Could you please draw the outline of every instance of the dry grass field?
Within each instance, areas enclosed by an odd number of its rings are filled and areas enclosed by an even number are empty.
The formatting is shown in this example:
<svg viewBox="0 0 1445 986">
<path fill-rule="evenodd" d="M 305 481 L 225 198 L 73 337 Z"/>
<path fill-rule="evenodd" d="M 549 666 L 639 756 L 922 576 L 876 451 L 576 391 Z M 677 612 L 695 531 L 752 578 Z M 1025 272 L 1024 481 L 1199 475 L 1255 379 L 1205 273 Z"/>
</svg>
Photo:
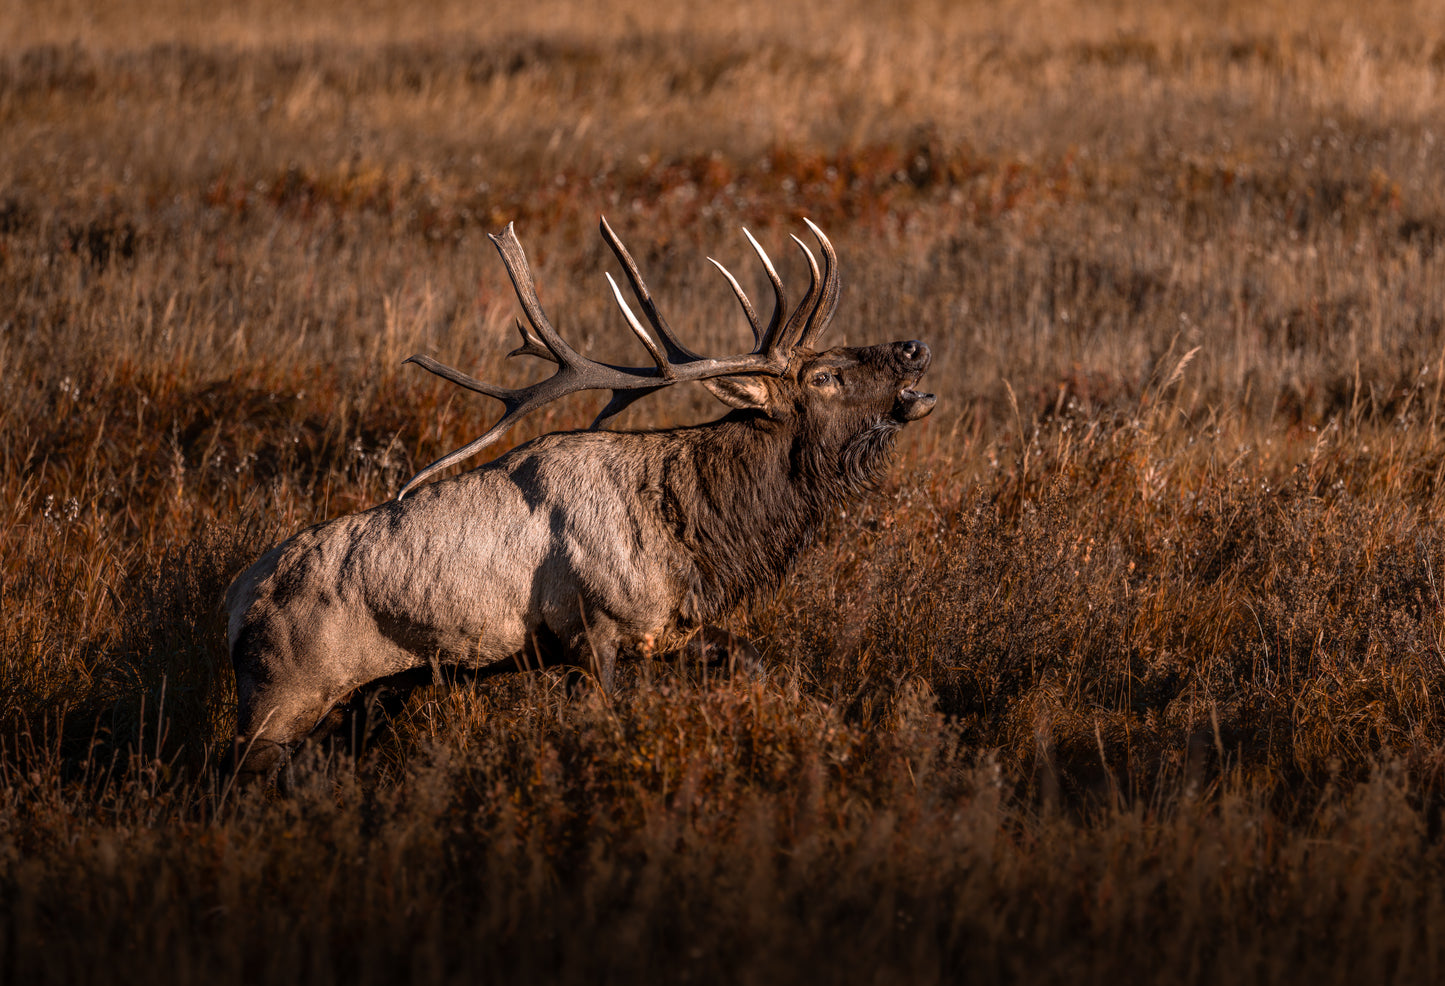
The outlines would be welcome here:
<svg viewBox="0 0 1445 986">
<path fill-rule="evenodd" d="M 1445 21 L 1434 4 L 1057 1 L 673 5 L 665 14 L 638 0 L 473 3 L 13 0 L 0 18 L 0 983 L 386 982 L 1440 982 L 1445 973 L 1445 159 Z M 558 326 L 591 353 L 640 361 L 606 295 L 602 213 L 629 243 L 670 321 L 700 348 L 736 351 L 747 331 L 708 254 L 763 287 L 738 227 L 747 224 L 795 280 L 805 276 L 785 237 L 811 216 L 839 245 L 846 286 L 831 340 L 858 344 L 919 337 L 933 346 L 938 411 L 907 431 L 887 487 L 843 512 L 779 594 L 729 619 L 767 658 L 763 672 L 731 677 L 663 661 L 629 665 L 609 697 L 540 674 L 421 692 L 357 759 L 316 750 L 285 792 L 231 789 L 218 763 L 235 716 L 220 594 L 268 544 L 309 523 L 381 502 L 421 465 L 481 432 L 496 409 L 400 362 L 418 350 L 491 379 L 523 380 L 529 368 L 504 363 L 516 302 L 486 234 L 514 219 Z M 721 408 L 697 387 L 636 404 L 623 428 L 705 421 Z M 524 422 L 506 443 L 588 423 L 600 400 L 578 396 Z"/>
</svg>

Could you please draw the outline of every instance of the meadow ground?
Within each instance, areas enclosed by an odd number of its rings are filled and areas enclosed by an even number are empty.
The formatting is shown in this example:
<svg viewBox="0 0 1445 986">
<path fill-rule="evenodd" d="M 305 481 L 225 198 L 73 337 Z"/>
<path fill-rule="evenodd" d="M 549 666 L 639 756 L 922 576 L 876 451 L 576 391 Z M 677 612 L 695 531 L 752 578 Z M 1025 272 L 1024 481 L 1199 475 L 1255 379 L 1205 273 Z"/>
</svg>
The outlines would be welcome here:
<svg viewBox="0 0 1445 986">
<path fill-rule="evenodd" d="M 11 0 L 0 37 L 0 982 L 525 982 L 1438 982 L 1445 974 L 1445 536 L 1445 27 L 1431 3 L 1256 3 L 738 3 L 657 13 L 641 2 L 215 4 Z M 766 656 L 763 674 L 728 677 L 670 663 L 629 665 L 613 695 L 572 697 L 547 673 L 421 693 L 359 759 L 303 763 L 287 796 L 229 789 L 216 765 L 234 718 L 220 598 L 229 579 L 279 536 L 386 498 L 420 465 L 477 434 L 496 410 L 399 361 L 414 351 L 508 381 L 515 301 L 485 234 L 515 219 L 553 318 L 591 353 L 636 359 L 606 295 L 600 213 L 628 240 L 666 314 L 701 348 L 736 349 L 747 334 L 709 253 L 762 288 L 737 227 L 746 223 L 798 279 L 785 238 L 811 216 L 839 245 L 846 284 L 832 339 L 853 344 L 919 337 L 933 346 L 938 411 L 906 433 L 889 484 L 862 507 L 841 512 L 780 593 L 730 619 Z M 639 428 L 703 420 L 719 409 L 701 392 L 643 401 L 620 424 Z M 508 442 L 587 423 L 598 402 L 578 397 L 520 425 Z"/>
</svg>

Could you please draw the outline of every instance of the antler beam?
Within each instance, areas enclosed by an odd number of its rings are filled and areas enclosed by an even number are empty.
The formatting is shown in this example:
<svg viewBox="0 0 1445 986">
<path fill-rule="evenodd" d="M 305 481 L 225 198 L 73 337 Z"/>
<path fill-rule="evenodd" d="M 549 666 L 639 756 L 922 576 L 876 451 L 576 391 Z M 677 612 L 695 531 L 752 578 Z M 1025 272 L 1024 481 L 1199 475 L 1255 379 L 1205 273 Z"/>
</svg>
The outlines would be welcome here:
<svg viewBox="0 0 1445 986">
<path fill-rule="evenodd" d="M 535 282 L 512 223 L 499 235 L 489 235 L 507 270 L 528 323 L 516 322 L 524 343 L 508 355 L 531 355 L 557 364 L 553 376 L 516 390 L 488 384 L 420 353 L 405 360 L 460 386 L 503 402 L 504 415 L 480 437 L 433 462 L 412 477 L 397 495 L 398 500 L 433 474 L 470 457 L 497 440 L 522 417 L 541 406 L 569 394 L 587 390 L 611 390 L 611 399 L 592 424 L 593 429 L 643 396 L 674 383 L 743 374 L 783 375 L 796 348 L 811 347 L 824 331 L 836 308 L 839 293 L 836 252 L 819 227 L 805 220 L 823 249 L 824 265 L 821 275 L 815 257 L 802 241 L 793 237 L 806 256 L 811 278 L 807 295 L 789 316 L 783 283 L 764 250 L 747 230 L 743 231 L 760 259 L 774 292 L 775 303 L 768 327 L 763 331 L 751 302 L 735 278 L 714 260 L 741 304 L 756 341 L 751 353 L 719 358 L 702 357 L 681 343 L 658 311 L 632 257 L 604 218 L 600 224 L 602 235 L 622 265 L 631 288 L 657 339 L 648 332 L 627 304 L 615 281 L 608 275 L 612 291 L 628 325 L 652 358 L 652 367 L 624 367 L 590 360 L 573 349 L 554 328 L 537 298 Z"/>
</svg>

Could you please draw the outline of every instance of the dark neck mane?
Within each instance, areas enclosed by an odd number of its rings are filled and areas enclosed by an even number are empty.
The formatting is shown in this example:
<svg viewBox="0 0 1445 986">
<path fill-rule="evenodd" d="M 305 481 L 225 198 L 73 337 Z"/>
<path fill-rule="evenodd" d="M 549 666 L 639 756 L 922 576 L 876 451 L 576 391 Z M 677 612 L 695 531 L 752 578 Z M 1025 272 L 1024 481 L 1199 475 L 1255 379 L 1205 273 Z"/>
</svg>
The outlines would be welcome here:
<svg viewBox="0 0 1445 986">
<path fill-rule="evenodd" d="M 678 445 L 661 465 L 662 514 L 693 563 L 689 590 L 679 613 L 686 624 L 713 621 L 746 600 L 775 590 L 799 553 L 813 541 L 824 520 L 835 510 L 873 488 L 881 477 L 899 427 L 889 419 L 831 446 L 791 423 L 774 422 L 748 412 L 735 412 L 717 423 L 666 433 Z"/>
</svg>

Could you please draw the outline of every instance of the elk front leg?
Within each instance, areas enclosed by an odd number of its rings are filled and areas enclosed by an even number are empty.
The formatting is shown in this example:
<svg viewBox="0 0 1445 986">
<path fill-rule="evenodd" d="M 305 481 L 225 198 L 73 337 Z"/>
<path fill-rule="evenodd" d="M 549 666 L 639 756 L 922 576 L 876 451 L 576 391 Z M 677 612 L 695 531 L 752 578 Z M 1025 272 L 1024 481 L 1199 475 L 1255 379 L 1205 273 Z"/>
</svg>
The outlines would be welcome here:
<svg viewBox="0 0 1445 986">
<path fill-rule="evenodd" d="M 615 621 L 594 611 L 593 613 L 580 612 L 581 625 L 563 638 L 566 662 L 590 674 L 604 693 L 612 689 L 617 654 L 619 647 L 619 633 Z"/>
<path fill-rule="evenodd" d="M 575 691 L 584 673 L 590 674 L 605 691 L 611 688 L 619 643 L 619 636 L 615 622 L 607 618 L 589 614 L 583 620 L 580 609 L 578 615 L 559 628 L 545 623 L 534 632 L 528 645 L 511 666 L 519 668 L 564 666 L 576 669 L 568 675 L 568 691 Z"/>
</svg>

